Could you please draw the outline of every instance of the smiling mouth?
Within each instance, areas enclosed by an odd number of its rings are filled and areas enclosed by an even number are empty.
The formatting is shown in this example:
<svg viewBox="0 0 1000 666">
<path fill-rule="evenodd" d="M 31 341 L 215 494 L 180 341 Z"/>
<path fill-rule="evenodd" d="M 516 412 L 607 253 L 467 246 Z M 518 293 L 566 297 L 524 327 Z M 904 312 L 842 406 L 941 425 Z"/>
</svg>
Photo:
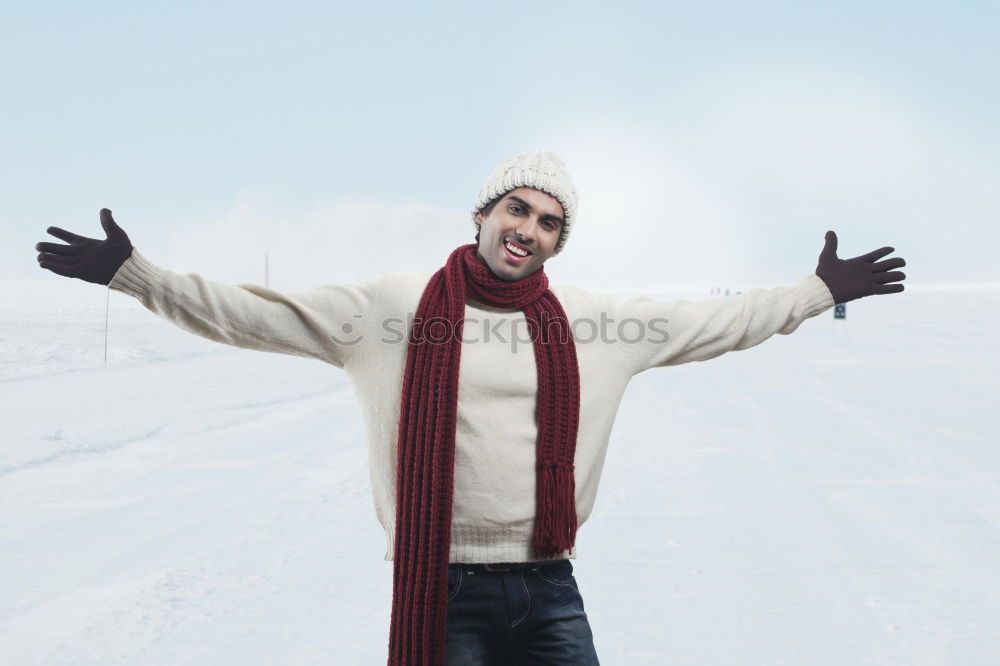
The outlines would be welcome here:
<svg viewBox="0 0 1000 666">
<path fill-rule="evenodd" d="M 505 249 L 511 254 L 517 258 L 521 258 L 522 259 L 530 256 L 531 252 L 513 244 L 509 241 L 505 241 L 504 244 Z"/>
</svg>

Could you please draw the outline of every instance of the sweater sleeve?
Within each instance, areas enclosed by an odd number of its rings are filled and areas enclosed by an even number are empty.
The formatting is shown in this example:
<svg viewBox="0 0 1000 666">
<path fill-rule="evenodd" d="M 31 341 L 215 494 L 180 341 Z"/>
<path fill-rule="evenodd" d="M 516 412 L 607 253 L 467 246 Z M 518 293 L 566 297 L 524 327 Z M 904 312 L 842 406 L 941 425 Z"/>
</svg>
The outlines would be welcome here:
<svg viewBox="0 0 1000 666">
<path fill-rule="evenodd" d="M 197 273 L 181 274 L 156 266 L 134 248 L 132 254 L 117 271 L 108 287 L 134 296 L 148 309 L 184 329 L 211 340 L 243 348 L 316 358 L 342 368 L 360 343 L 377 288 L 376 280 L 347 285 L 328 285 L 300 293 L 282 293 L 257 285 L 230 285 L 209 281 Z"/>
<path fill-rule="evenodd" d="M 641 326 L 644 334 L 623 338 L 618 345 L 633 375 L 651 368 L 711 359 L 727 352 L 746 349 L 759 344 L 777 333 L 789 335 L 804 321 L 825 311 L 834 305 L 832 296 L 822 279 L 810 274 L 794 286 L 781 286 L 769 289 L 755 288 L 741 294 L 729 295 L 701 301 L 680 300 L 671 302 L 658 302 L 643 296 L 614 301 L 611 308 L 618 322 L 632 320 L 633 328 Z M 633 330 L 621 322 L 618 326 L 622 332 Z"/>
</svg>

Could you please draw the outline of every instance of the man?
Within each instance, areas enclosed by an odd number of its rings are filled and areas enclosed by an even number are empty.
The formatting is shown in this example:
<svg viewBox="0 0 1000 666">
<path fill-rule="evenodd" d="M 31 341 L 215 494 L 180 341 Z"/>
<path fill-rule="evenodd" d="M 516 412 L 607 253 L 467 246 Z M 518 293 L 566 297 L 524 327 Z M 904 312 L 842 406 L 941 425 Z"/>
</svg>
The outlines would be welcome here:
<svg viewBox="0 0 1000 666">
<path fill-rule="evenodd" d="M 564 248 L 576 219 L 577 194 L 563 162 L 550 151 L 519 154 L 501 163 L 485 183 L 473 209 L 477 243 L 459 246 L 434 275 L 393 274 L 351 285 L 330 285 L 299 294 L 281 294 L 259 286 L 229 286 L 159 268 L 137 251 L 106 209 L 100 213 L 107 240 L 88 239 L 54 227 L 48 232 L 70 244 L 38 243 L 40 265 L 59 274 L 99 283 L 135 296 L 149 309 L 199 335 L 235 346 L 314 357 L 346 370 L 355 388 L 368 429 L 370 470 L 377 517 L 388 534 L 386 559 L 394 561 L 393 604 L 388 664 L 597 664 L 592 635 L 572 570 L 576 530 L 591 513 L 616 410 L 630 377 L 647 369 L 706 359 L 756 345 L 777 333 L 790 334 L 806 319 L 853 298 L 903 291 L 902 258 L 877 261 L 894 250 L 888 247 L 845 261 L 836 256 L 836 235 L 829 231 L 815 272 L 794 285 L 695 302 L 660 303 L 646 298 L 614 298 L 571 287 L 550 287 L 543 265 Z"/>
</svg>

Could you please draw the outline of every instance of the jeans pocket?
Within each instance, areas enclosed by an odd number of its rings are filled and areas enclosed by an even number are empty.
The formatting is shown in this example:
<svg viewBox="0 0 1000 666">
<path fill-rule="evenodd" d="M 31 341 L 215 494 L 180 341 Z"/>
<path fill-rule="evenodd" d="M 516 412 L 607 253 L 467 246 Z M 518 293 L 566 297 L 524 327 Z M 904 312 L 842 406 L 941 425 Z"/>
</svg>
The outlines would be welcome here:
<svg viewBox="0 0 1000 666">
<path fill-rule="evenodd" d="M 537 569 L 537 574 L 539 578 L 550 584 L 562 587 L 567 586 L 574 585 L 575 581 L 572 564 L 567 558 L 554 563 L 545 565 L 540 565 Z"/>
<path fill-rule="evenodd" d="M 450 602 L 458 593 L 461 587 L 463 578 L 463 571 L 461 566 L 449 566 L 448 571 L 448 588 L 447 601 Z"/>
</svg>

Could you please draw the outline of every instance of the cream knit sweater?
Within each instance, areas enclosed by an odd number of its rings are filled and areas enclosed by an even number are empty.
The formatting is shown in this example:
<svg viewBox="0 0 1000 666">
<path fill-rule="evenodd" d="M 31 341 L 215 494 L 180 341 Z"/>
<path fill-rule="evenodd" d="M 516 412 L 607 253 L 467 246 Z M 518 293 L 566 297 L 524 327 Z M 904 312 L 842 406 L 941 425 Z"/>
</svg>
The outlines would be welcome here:
<svg viewBox="0 0 1000 666">
<path fill-rule="evenodd" d="M 135 249 L 108 286 L 138 298 L 147 308 L 186 330 L 216 341 L 245 348 L 312 357 L 346 370 L 361 405 L 368 434 L 368 455 L 376 515 L 387 534 L 386 560 L 392 560 L 395 522 L 396 437 L 409 328 L 429 275 L 393 274 L 353 284 L 324 286 L 302 293 L 280 293 L 257 285 L 227 285 L 209 281 L 197 274 L 179 274 L 156 266 Z M 629 378 L 644 370 L 706 359 L 755 346 L 776 333 L 791 334 L 803 321 L 833 307 L 833 298 L 822 279 L 810 274 L 793 287 L 764 288 L 702 301 L 658 302 L 645 297 L 619 298 L 565 286 L 551 286 L 570 320 L 578 354 L 581 388 L 580 422 L 575 461 L 576 507 L 580 526 L 587 520 L 593 508 L 614 418 Z M 536 369 L 526 321 L 521 311 L 507 312 L 469 301 L 466 308 L 459 385 L 450 562 L 530 562 L 535 505 Z"/>
</svg>

